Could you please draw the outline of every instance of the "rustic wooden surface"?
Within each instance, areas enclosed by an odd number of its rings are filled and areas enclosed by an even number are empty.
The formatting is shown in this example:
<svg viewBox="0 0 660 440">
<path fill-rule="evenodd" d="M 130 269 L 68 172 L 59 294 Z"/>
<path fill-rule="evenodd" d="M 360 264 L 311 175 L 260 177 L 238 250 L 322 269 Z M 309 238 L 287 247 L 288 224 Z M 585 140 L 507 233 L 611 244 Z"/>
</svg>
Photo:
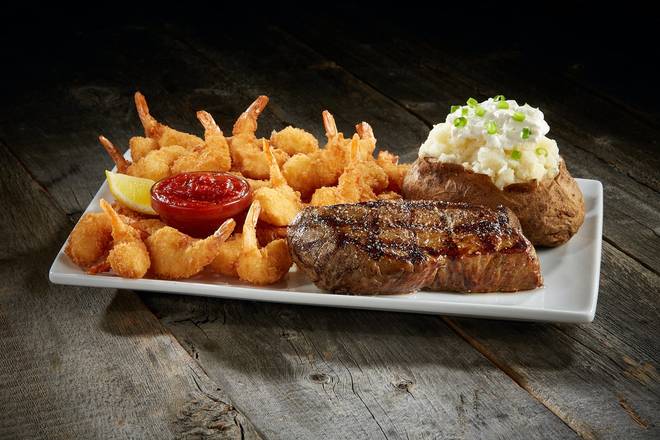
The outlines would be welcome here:
<svg viewBox="0 0 660 440">
<path fill-rule="evenodd" d="M 20 49 L 6 55 L 13 62 L 0 115 L 1 252 L 0 256 L 0 438 L 588 438 L 659 438 L 660 388 L 658 384 L 660 259 L 660 161 L 657 157 L 659 129 L 640 102 L 612 92 L 607 81 L 590 81 L 586 72 L 561 59 L 545 64 L 521 49 L 466 50 L 428 35 L 414 35 L 389 25 L 367 27 L 339 20 L 288 20 L 256 25 L 249 34 L 236 27 L 173 24 L 77 26 L 31 49 L 29 60 Z M 207 109 L 228 132 L 235 117 L 257 94 L 268 94 L 272 101 L 259 123 L 261 134 L 292 123 L 322 137 L 320 111 L 330 109 L 345 132 L 361 119 L 371 122 L 381 145 L 410 160 L 432 124 L 443 118 L 450 104 L 502 92 L 543 108 L 569 167 L 576 176 L 602 180 L 605 190 L 605 222 L 600 294 L 595 322 L 583 325 L 521 323 L 307 307 L 50 285 L 46 270 L 65 238 L 101 183 L 110 162 L 95 141 L 100 132 L 122 146 L 141 129 L 132 105 L 132 92 L 143 90 L 157 118 L 185 130 L 199 132 L 193 110 Z"/>
</svg>

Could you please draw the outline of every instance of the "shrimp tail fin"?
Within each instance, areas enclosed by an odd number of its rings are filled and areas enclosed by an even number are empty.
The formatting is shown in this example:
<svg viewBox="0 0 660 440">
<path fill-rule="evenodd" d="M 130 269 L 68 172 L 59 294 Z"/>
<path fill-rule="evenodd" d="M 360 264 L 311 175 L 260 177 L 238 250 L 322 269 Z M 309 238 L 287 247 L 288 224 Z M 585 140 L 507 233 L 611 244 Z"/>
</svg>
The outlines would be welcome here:
<svg viewBox="0 0 660 440">
<path fill-rule="evenodd" d="M 99 137 L 99 141 L 115 163 L 119 172 L 122 173 L 126 173 L 131 163 L 123 157 L 121 153 L 108 139 L 101 135 Z"/>
<path fill-rule="evenodd" d="M 239 117 L 235 123 L 232 130 L 232 134 L 235 135 L 243 133 L 255 133 L 257 129 L 257 119 L 268 103 L 269 99 L 266 95 L 261 95 L 255 99 L 255 100 Z"/>
<path fill-rule="evenodd" d="M 270 181 L 273 187 L 287 185 L 287 181 L 283 175 L 275 158 L 269 141 L 263 138 L 262 142 L 264 154 L 265 154 L 269 165 Z"/>
<path fill-rule="evenodd" d="M 157 121 L 154 117 L 150 115 L 149 110 L 146 99 L 142 93 L 137 91 L 134 96 L 134 100 L 139 117 L 144 128 L 146 137 L 154 137 L 157 133 L 159 125 Z"/>
<path fill-rule="evenodd" d="M 231 218 L 222 223 L 222 225 L 214 232 L 213 236 L 221 242 L 226 241 L 235 229 L 236 224 L 235 220 Z"/>
<path fill-rule="evenodd" d="M 370 140 L 376 143 L 376 139 L 374 134 L 373 129 L 368 123 L 364 121 L 354 127 L 356 127 L 356 131 L 361 139 L 366 140 Z"/>
<path fill-rule="evenodd" d="M 222 131 L 215 121 L 211 114 L 205 111 L 201 110 L 196 113 L 197 118 L 205 129 L 205 137 L 215 134 L 223 135 Z"/>
<path fill-rule="evenodd" d="M 359 139 L 358 135 L 354 135 L 351 141 L 350 163 L 354 164 L 359 161 Z"/>
<path fill-rule="evenodd" d="M 243 250 L 258 249 L 258 243 L 256 235 L 256 226 L 261 210 L 261 206 L 259 200 L 254 200 L 251 205 L 246 216 L 243 228 Z"/>
<path fill-rule="evenodd" d="M 118 234 L 126 230 L 127 226 L 123 221 L 118 214 L 111 205 L 104 199 L 100 199 L 100 205 L 103 210 L 110 219 L 112 228 L 112 232 L 113 238 L 117 238 Z"/>
<path fill-rule="evenodd" d="M 336 137 L 338 133 L 336 123 L 334 118 L 332 114 L 328 110 L 324 110 L 322 113 L 323 122 L 326 133 L 326 137 L 329 139 Z"/>
</svg>

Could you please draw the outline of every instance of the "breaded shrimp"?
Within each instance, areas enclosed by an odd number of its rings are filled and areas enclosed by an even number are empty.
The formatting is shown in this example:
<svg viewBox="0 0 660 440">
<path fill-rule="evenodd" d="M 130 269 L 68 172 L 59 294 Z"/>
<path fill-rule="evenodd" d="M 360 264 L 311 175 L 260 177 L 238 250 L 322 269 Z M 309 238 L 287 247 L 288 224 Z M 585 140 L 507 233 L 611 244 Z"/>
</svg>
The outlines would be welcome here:
<svg viewBox="0 0 660 440">
<path fill-rule="evenodd" d="M 228 144 L 222 132 L 210 114 L 204 111 L 197 111 L 197 117 L 205 129 L 205 139 L 203 144 L 187 148 L 190 154 L 186 154 L 175 160 L 171 168 L 171 174 L 176 174 L 191 171 L 228 171 L 231 167 L 231 158 Z"/>
<path fill-rule="evenodd" d="M 282 150 L 290 155 L 294 155 L 300 153 L 308 154 L 318 150 L 319 147 L 317 139 L 310 133 L 302 129 L 288 126 L 278 132 L 274 130 L 271 135 L 270 141 L 273 146 Z"/>
<path fill-rule="evenodd" d="M 110 204 L 102 198 L 100 204 L 102 208 L 109 218 L 112 226 L 112 233 L 113 243 L 112 248 L 107 258 L 107 261 L 114 272 L 119 276 L 129 278 L 141 278 L 145 275 L 151 264 L 148 252 L 138 230 L 127 224 L 123 220 L 114 210 Z"/>
<path fill-rule="evenodd" d="M 145 131 L 145 136 L 156 140 L 161 148 L 173 145 L 177 145 L 185 148 L 199 145 L 203 143 L 202 139 L 194 135 L 178 131 L 158 122 L 154 117 L 150 115 L 148 106 L 145 98 L 138 90 L 134 97 L 138 114 Z"/>
<path fill-rule="evenodd" d="M 300 197 L 300 193 L 293 190 L 287 183 L 281 172 L 273 155 L 272 150 L 268 141 L 263 138 L 263 149 L 269 163 L 270 171 L 270 187 L 264 187 L 259 189 L 254 192 L 254 200 L 260 201 L 261 211 L 259 219 L 272 225 L 279 226 L 287 226 L 302 209 L 302 203 Z"/>
<path fill-rule="evenodd" d="M 292 264 L 288 249 L 286 240 L 280 239 L 272 241 L 262 248 L 259 247 L 255 229 L 260 213 L 260 204 L 258 200 L 254 200 L 247 214 L 243 229 L 243 245 L 236 267 L 239 278 L 253 284 L 261 285 L 272 284 L 282 279 L 288 272 Z"/>
<path fill-rule="evenodd" d="M 174 162 L 186 155 L 193 154 L 183 147 L 174 145 L 161 148 L 150 152 L 145 156 L 133 163 L 125 159 L 121 153 L 108 139 L 103 136 L 99 136 L 100 142 L 116 164 L 118 171 L 123 174 L 146 178 L 157 181 L 171 175 L 171 169 Z"/>
<path fill-rule="evenodd" d="M 146 242 L 152 261 L 152 268 L 155 275 L 160 278 L 171 279 L 179 279 L 191 277 L 200 272 L 216 258 L 222 245 L 232 232 L 236 224 L 233 219 L 227 219 L 214 234 L 204 239 L 195 239 L 171 227 L 167 226 L 159 229 L 147 238 Z"/>
<path fill-rule="evenodd" d="M 345 141 L 342 133 L 338 132 L 334 118 L 330 112 L 326 110 L 322 114 L 323 122 L 328 141 L 324 148 L 308 154 L 300 153 L 296 154 L 287 161 L 282 168 L 282 172 L 289 185 L 295 190 L 301 193 L 302 198 L 307 199 L 313 194 L 315 190 L 324 186 L 336 185 L 346 163 Z"/>
<path fill-rule="evenodd" d="M 360 154 L 364 157 L 373 157 L 373 153 L 375 149 L 377 140 L 376 139 L 372 127 L 368 123 L 363 121 L 355 126 L 356 132 L 360 138 L 359 144 Z"/>
<path fill-rule="evenodd" d="M 152 151 L 156 150 L 160 147 L 155 139 L 137 136 L 130 138 L 129 143 L 129 148 L 131 152 L 131 161 L 136 162 L 143 158 Z"/>
<path fill-rule="evenodd" d="M 270 180 L 261 180 L 251 179 L 244 176 L 241 172 L 237 171 L 229 171 L 229 173 L 243 178 L 246 179 L 250 186 L 253 192 L 260 188 L 265 187 L 270 187 L 271 183 L 270 184 Z"/>
<path fill-rule="evenodd" d="M 372 170 L 370 166 L 360 159 L 359 138 L 355 134 L 351 142 L 351 155 L 350 162 L 340 177 L 336 187 L 323 187 L 316 190 L 312 197 L 310 204 L 316 206 L 332 205 L 342 203 L 352 203 L 376 199 L 376 195 L 372 187 L 373 182 L 381 179 L 376 179 L 370 173 Z M 382 169 L 378 168 L 382 174 Z"/>
<path fill-rule="evenodd" d="M 234 277 L 238 277 L 238 273 L 236 268 L 242 248 L 243 241 L 241 233 L 235 233 L 227 240 L 221 244 L 220 249 L 217 256 L 208 266 L 211 271 L 224 275 Z"/>
<path fill-rule="evenodd" d="M 262 150 L 261 140 L 257 139 L 255 133 L 257 129 L 257 120 L 259 116 L 268 103 L 268 97 L 262 95 L 257 98 L 239 117 L 234 125 L 232 132 L 233 136 L 229 140 L 233 170 L 239 171 L 245 176 L 252 179 L 264 180 L 269 178 L 269 164 Z M 289 157 L 287 153 L 278 149 L 274 151 L 274 155 L 279 165 L 282 165 Z"/>
<path fill-rule="evenodd" d="M 358 142 L 358 155 L 360 160 L 353 165 L 354 171 L 362 173 L 366 182 L 376 194 L 381 192 L 388 188 L 389 182 L 388 175 L 373 158 L 373 154 L 376 144 L 376 139 L 374 135 L 372 127 L 366 122 L 362 122 L 356 125 L 356 132 L 360 138 Z"/>
<path fill-rule="evenodd" d="M 411 164 L 398 164 L 399 157 L 387 151 L 380 151 L 375 162 L 384 170 L 388 177 L 388 185 L 387 189 L 390 191 L 394 191 L 400 193 L 402 190 L 403 181 L 406 175 L 411 168 Z"/>
<path fill-rule="evenodd" d="M 70 235 L 65 248 L 65 252 L 71 259 L 74 263 L 84 269 L 88 269 L 93 266 L 105 260 L 112 244 L 112 228 L 109 217 L 104 213 L 87 213 L 81 218 L 72 231 Z"/>
<path fill-rule="evenodd" d="M 151 218 L 145 218 L 141 219 L 133 219 L 128 221 L 128 224 L 139 231 L 141 234 L 141 238 L 145 239 L 160 229 L 167 225 L 159 219 Z"/>
</svg>

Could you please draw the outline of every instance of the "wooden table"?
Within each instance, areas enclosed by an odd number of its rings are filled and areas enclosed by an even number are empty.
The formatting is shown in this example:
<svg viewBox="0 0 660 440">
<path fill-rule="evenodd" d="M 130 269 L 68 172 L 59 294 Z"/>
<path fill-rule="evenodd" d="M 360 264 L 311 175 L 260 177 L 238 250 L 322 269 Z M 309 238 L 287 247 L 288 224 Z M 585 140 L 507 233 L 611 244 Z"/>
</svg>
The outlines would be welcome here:
<svg viewBox="0 0 660 440">
<path fill-rule="evenodd" d="M 614 83 L 572 60 L 531 58 L 528 51 L 502 46 L 469 50 L 450 41 L 356 25 L 355 20 L 291 20 L 246 31 L 224 26 L 153 24 L 147 26 L 93 23 L 61 29 L 32 48 L 10 51 L 0 123 L 1 244 L 0 258 L 0 438 L 349 438 L 561 438 L 612 439 L 659 438 L 660 388 L 658 384 L 660 255 L 660 174 L 658 108 L 621 93 Z M 284 305 L 51 285 L 47 279 L 49 264 L 113 164 L 95 140 L 102 133 L 125 149 L 129 137 L 142 131 L 131 100 L 135 89 L 145 93 L 157 118 L 177 128 L 200 132 L 193 111 L 205 108 L 229 133 L 233 120 L 257 94 L 268 94 L 272 100 L 260 121 L 261 135 L 293 123 L 323 138 L 320 111 L 330 109 L 344 132 L 363 119 L 373 124 L 380 145 L 411 161 L 433 123 L 443 120 L 451 104 L 502 93 L 541 107 L 573 175 L 604 182 L 605 216 L 599 301 L 595 322 L 586 325 L 522 323 Z"/>
</svg>

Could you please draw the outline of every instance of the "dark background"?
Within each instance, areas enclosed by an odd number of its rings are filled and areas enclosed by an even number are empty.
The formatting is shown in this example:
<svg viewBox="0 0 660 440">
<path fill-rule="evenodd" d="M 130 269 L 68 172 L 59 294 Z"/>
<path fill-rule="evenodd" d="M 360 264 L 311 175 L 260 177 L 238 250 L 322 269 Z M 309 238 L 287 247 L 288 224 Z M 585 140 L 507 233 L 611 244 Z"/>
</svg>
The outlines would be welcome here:
<svg viewBox="0 0 660 440">
<path fill-rule="evenodd" d="M 572 69 L 574 75 L 628 104 L 657 115 L 654 99 L 657 95 L 656 70 L 658 19 L 653 11 L 634 2 L 621 2 L 614 6 L 606 2 L 532 2 L 508 0 L 484 2 L 406 2 L 405 7 L 388 5 L 384 2 L 299 2 L 295 4 L 236 2 L 230 4 L 181 2 L 175 6 L 113 3 L 109 6 L 77 7 L 14 4 L 7 9 L 1 32 L 5 62 L 2 71 L 4 92 L 17 97 L 35 81 L 56 83 L 62 74 L 53 67 L 65 62 L 84 70 L 86 63 L 95 62 L 95 48 L 103 34 L 129 26 L 152 26 L 166 23 L 174 28 L 192 30 L 204 35 L 207 43 L 221 45 L 225 34 L 251 33 L 255 37 L 264 26 L 273 25 L 290 28 L 321 22 L 325 38 L 332 39 L 334 35 L 323 28 L 349 28 L 351 32 L 367 34 L 374 39 L 395 35 L 415 35 L 448 50 L 484 57 L 508 51 L 519 51 L 535 69 Z"/>
</svg>

